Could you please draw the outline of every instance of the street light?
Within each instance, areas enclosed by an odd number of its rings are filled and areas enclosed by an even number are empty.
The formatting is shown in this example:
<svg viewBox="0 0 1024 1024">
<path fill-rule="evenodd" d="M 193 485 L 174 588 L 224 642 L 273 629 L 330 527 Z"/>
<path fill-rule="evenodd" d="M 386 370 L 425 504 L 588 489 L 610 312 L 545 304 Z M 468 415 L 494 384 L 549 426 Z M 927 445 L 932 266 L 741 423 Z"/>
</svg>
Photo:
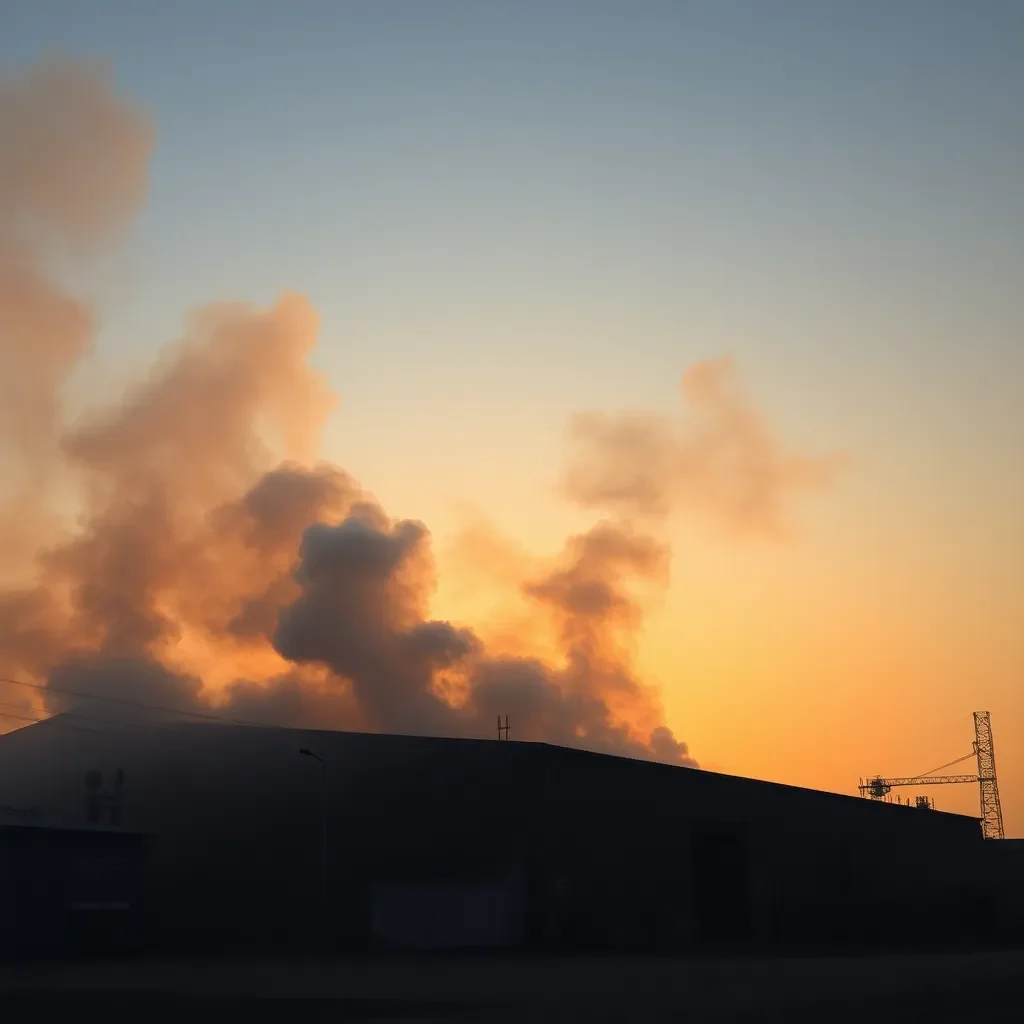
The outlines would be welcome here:
<svg viewBox="0 0 1024 1024">
<path fill-rule="evenodd" d="M 321 908 L 321 940 L 325 948 L 327 944 L 328 928 L 327 881 L 328 864 L 327 833 L 328 810 L 327 801 L 327 782 L 326 763 L 322 758 L 308 749 L 302 747 L 299 751 L 300 755 L 311 758 L 319 762 L 321 771 L 321 892 L 320 896 Z"/>
</svg>

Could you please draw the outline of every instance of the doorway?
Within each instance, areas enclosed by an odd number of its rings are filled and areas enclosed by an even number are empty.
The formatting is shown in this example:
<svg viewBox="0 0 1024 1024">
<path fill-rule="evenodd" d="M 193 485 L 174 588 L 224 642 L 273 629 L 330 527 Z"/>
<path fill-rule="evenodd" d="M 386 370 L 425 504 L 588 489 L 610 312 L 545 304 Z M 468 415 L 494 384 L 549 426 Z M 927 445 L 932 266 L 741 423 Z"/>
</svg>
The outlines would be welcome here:
<svg viewBox="0 0 1024 1024">
<path fill-rule="evenodd" d="M 742 826 L 725 823 L 701 823 L 694 826 L 691 835 L 691 859 L 695 916 L 701 936 L 708 941 L 730 941 L 746 939 L 750 934 L 748 842 Z"/>
</svg>

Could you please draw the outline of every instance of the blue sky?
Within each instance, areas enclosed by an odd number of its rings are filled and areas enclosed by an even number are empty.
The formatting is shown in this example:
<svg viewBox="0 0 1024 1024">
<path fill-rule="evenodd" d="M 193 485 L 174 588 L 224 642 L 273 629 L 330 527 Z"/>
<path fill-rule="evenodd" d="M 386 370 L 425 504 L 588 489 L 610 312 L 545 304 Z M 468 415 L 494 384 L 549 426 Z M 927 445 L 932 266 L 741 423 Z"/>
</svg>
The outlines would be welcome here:
<svg viewBox="0 0 1024 1024">
<path fill-rule="evenodd" d="M 927 460 L 941 422 L 958 415 L 944 458 L 960 443 L 989 449 L 1019 421 L 1012 378 L 1020 371 L 1024 153 L 1022 50 L 1024 8 L 1014 3 L 570 3 L 334 2 L 5 2 L 0 58 L 10 67 L 55 51 L 109 59 L 121 88 L 147 109 L 159 132 L 149 200 L 111 301 L 100 352 L 141 362 L 177 331 L 185 310 L 215 298 L 270 300 L 285 287 L 307 292 L 324 319 L 319 360 L 344 398 L 331 437 L 332 450 L 385 492 L 415 449 L 466 452 L 457 466 L 438 461 L 436 492 L 472 497 L 471 476 L 490 473 L 495 445 L 511 479 L 555 474 L 556 434 L 567 413 L 583 407 L 674 407 L 677 373 L 693 359 L 730 350 L 767 407 L 798 439 L 874 453 L 891 444 Z M 488 425 L 467 440 L 466 421 Z"/>
</svg>

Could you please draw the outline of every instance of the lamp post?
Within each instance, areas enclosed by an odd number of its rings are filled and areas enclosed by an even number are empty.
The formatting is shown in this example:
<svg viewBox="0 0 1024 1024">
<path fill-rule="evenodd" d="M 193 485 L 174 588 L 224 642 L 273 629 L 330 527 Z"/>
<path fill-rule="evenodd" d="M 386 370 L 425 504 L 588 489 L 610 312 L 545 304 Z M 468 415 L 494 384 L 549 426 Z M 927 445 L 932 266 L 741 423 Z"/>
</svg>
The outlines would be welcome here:
<svg viewBox="0 0 1024 1024">
<path fill-rule="evenodd" d="M 327 831 L 328 814 L 327 795 L 327 780 L 326 763 L 322 758 L 308 749 L 302 747 L 299 751 L 300 755 L 311 758 L 319 762 L 321 771 L 321 890 L 320 894 L 321 914 L 321 942 L 325 948 L 327 944 L 328 930 L 327 876 L 328 868 Z"/>
</svg>

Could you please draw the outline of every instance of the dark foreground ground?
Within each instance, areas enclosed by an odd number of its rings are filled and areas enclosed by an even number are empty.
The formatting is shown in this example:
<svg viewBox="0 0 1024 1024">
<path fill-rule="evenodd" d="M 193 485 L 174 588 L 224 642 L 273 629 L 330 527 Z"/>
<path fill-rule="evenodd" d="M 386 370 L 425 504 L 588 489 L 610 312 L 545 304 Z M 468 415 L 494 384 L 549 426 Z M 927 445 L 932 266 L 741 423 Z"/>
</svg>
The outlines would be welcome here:
<svg viewBox="0 0 1024 1024">
<path fill-rule="evenodd" d="M 700 959 L 623 957 L 436 957 L 412 959 L 345 959 L 290 961 L 157 962 L 0 968 L 0 1022 L 45 1021 L 115 1024 L 140 1021 L 182 1024 L 234 1021 L 322 1022 L 373 1021 L 558 1022 L 684 1024 L 722 1021 L 849 1022 L 881 1024 L 1024 1021 L 1024 951 L 970 953 L 877 955 L 848 957 L 725 957 Z"/>
</svg>

